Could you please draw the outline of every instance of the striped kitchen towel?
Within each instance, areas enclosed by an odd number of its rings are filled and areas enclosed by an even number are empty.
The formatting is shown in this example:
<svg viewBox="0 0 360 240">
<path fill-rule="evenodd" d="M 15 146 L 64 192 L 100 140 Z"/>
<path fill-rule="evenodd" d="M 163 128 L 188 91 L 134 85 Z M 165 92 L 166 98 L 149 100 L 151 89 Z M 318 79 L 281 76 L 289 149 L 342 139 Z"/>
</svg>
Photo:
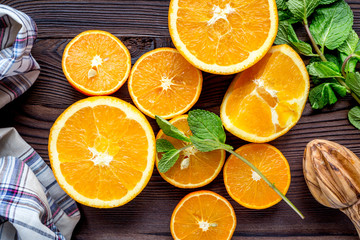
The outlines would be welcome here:
<svg viewBox="0 0 360 240">
<path fill-rule="evenodd" d="M 44 240 L 48 239 L 65 240 L 70 240 L 74 228 L 80 218 L 80 214 L 75 202 L 62 190 L 56 181 L 50 168 L 44 161 L 21 137 L 14 128 L 2 128 L 0 131 L 0 240 Z"/>
<path fill-rule="evenodd" d="M 0 4 L 0 45 L 1 49 L 0 54 L 0 108 L 2 107 L 22 94 L 29 88 L 30 88 L 37 78 L 40 72 L 40 67 L 31 54 L 31 50 L 37 35 L 37 28 L 35 23 L 29 16 L 22 12 L 8 6 Z"/>
</svg>

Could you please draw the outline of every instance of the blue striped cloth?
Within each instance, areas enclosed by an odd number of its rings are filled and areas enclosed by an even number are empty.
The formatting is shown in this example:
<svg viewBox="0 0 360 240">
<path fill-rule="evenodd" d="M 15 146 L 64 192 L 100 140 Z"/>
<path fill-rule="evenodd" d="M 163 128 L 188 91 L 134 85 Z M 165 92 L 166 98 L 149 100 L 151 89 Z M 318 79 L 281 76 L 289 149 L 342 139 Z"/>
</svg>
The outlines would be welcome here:
<svg viewBox="0 0 360 240">
<path fill-rule="evenodd" d="M 0 108 L 2 107 L 22 94 L 29 88 L 30 88 L 37 78 L 40 72 L 40 67 L 31 54 L 31 50 L 36 39 L 37 33 L 37 28 L 35 23 L 29 16 L 22 12 L 8 6 L 0 4 L 0 45 L 1 49 L 0 54 Z"/>
<path fill-rule="evenodd" d="M 62 190 L 56 181 L 51 170 L 41 157 L 23 140 L 14 128 L 4 128 L 0 130 L 0 240 L 44 240 L 49 239 L 66 240 L 70 240 L 74 228 L 80 218 L 80 214 L 75 202 Z"/>
</svg>

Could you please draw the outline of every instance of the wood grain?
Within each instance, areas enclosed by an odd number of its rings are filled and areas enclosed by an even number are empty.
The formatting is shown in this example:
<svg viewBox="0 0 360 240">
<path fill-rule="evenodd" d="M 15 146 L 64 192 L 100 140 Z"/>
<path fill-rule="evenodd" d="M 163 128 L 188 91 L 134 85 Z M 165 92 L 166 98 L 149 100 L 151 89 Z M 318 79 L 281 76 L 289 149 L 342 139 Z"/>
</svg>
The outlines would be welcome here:
<svg viewBox="0 0 360 240">
<path fill-rule="evenodd" d="M 119 37 L 130 50 L 133 64 L 143 53 L 158 47 L 172 46 L 167 27 L 167 12 L 169 1 L 136 0 L 130 1 L 96 1 L 92 0 L 82 1 L 40 1 L 6 0 L 1 2 L 23 11 L 33 17 L 39 27 L 39 36 L 32 53 L 41 66 L 41 74 L 32 88 L 22 96 L 0 110 L 0 127 L 14 126 L 26 141 L 48 162 L 47 143 L 50 128 L 57 117 L 71 104 L 86 97 L 71 87 L 66 80 L 61 70 L 61 60 L 63 49 L 70 40 L 81 31 L 91 29 L 100 29 L 109 31 Z M 355 103 L 349 98 L 344 98 L 333 106 L 320 111 L 313 111 L 308 103 L 301 119 L 290 132 L 271 143 L 282 151 L 291 166 L 292 181 L 288 196 L 305 215 L 306 220 L 300 220 L 293 211 L 282 202 L 268 210 L 252 210 L 244 208 L 232 200 L 226 192 L 221 174 L 208 186 L 201 188 L 217 192 L 228 199 L 236 211 L 238 223 L 233 239 L 288 240 L 336 240 L 344 240 L 357 239 L 356 231 L 345 215 L 339 211 L 321 206 L 312 197 L 305 183 L 302 172 L 302 159 L 304 148 L 309 141 L 315 138 L 327 139 L 343 144 L 360 157 L 360 133 L 347 121 L 347 112 Z M 186 190 L 175 188 L 163 180 L 155 169 L 154 173 L 146 189 L 135 199 L 123 207 L 101 210 L 80 205 L 82 217 L 74 232 L 73 239 L 82 240 L 88 239 L 155 240 L 171 239 L 169 224 L 171 214 L 179 200 L 193 190 Z M 195 107 L 209 110 L 218 113 L 220 104 L 233 76 L 218 76 L 204 73 L 204 85 L 200 98 Z M 350 3 L 355 15 L 355 30 L 360 34 L 360 1 L 351 0 Z M 131 101 L 126 85 L 113 95 L 130 102 Z M 228 133 L 228 143 L 236 147 L 242 146 L 245 142 Z M 149 120 L 156 134 L 158 128 L 153 120 Z"/>
</svg>

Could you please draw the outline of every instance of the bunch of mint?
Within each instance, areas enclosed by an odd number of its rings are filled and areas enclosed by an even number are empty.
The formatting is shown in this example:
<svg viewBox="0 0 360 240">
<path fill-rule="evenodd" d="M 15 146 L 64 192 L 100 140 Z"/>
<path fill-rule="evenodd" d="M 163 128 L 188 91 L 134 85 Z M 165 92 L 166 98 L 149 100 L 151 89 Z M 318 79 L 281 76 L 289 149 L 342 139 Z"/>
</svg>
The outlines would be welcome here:
<svg viewBox="0 0 360 240">
<path fill-rule="evenodd" d="M 349 94 L 360 104 L 360 73 L 355 70 L 357 62 L 360 60 L 360 43 L 358 35 L 352 28 L 353 24 L 353 12 L 347 3 L 343 0 L 276 0 L 278 10 L 279 22 L 279 28 L 277 36 L 275 40 L 275 44 L 288 44 L 300 54 L 311 58 L 307 67 L 310 76 L 315 87 L 310 90 L 309 96 L 309 100 L 313 109 L 321 109 L 328 105 L 336 103 L 339 96 L 343 97 Z M 349 111 L 348 116 L 349 120 L 356 128 L 360 129 L 360 106 L 355 106 Z M 299 40 L 293 27 L 293 25 L 302 23 L 309 38 L 310 43 Z"/>
<path fill-rule="evenodd" d="M 176 149 L 171 142 L 165 139 L 157 139 L 156 144 L 156 149 L 158 153 L 163 153 L 161 158 L 158 163 L 158 168 L 160 172 L 167 172 L 176 162 L 179 158 L 181 152 L 188 148 L 193 147 L 202 152 L 209 152 L 214 150 L 223 149 L 236 157 L 245 163 L 263 179 L 303 220 L 305 216 L 295 207 L 293 203 L 276 188 L 275 184 L 270 182 L 253 164 L 233 150 L 233 147 L 225 143 L 226 139 L 226 135 L 220 117 L 213 113 L 205 110 L 196 109 L 196 110 L 189 111 L 187 121 L 192 134 L 191 136 L 187 136 L 177 128 L 169 122 L 161 117 L 156 116 L 156 122 L 164 133 L 169 136 L 187 143 L 183 148 Z"/>
</svg>

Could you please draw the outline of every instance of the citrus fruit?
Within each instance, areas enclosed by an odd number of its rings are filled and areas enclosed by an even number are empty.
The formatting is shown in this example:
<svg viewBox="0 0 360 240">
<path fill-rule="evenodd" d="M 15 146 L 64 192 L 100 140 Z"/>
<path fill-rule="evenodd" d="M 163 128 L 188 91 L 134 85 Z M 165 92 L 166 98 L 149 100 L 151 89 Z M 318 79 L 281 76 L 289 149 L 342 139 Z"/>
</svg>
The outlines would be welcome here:
<svg viewBox="0 0 360 240">
<path fill-rule="evenodd" d="M 260 0 L 256 1 L 252 0 L 216 1 L 200 0 L 171 0 L 169 10 L 169 29 L 172 40 L 174 44 L 179 51 L 188 61 L 201 70 L 217 74 L 231 74 L 239 72 L 251 66 L 262 58 L 270 48 L 274 41 L 277 33 L 278 23 L 277 9 L 275 0 Z"/>
<path fill-rule="evenodd" d="M 187 195 L 178 203 L 172 215 L 170 226 L 172 236 L 176 240 L 230 240 L 236 227 L 236 217 L 232 206 L 225 198 L 213 192 L 204 190 L 194 192 Z"/>
<path fill-rule="evenodd" d="M 214 180 L 221 170 L 225 159 L 225 150 L 217 150 L 209 152 L 200 152 L 194 147 L 190 147 L 181 152 L 179 158 L 172 168 L 166 172 L 160 174 L 166 181 L 175 186 L 181 188 L 195 188 L 204 186 Z M 192 135 L 187 121 L 187 115 L 181 115 L 171 120 L 170 122 L 187 136 Z M 165 135 L 161 129 L 155 139 L 165 139 L 171 142 L 175 148 L 179 149 L 189 144 L 183 141 Z M 156 165 L 158 168 L 158 163 L 164 153 L 157 153 L 156 160 Z"/>
<path fill-rule="evenodd" d="M 68 43 L 63 53 L 62 64 L 63 71 L 67 79 L 72 86 L 79 91 L 87 95 L 108 95 L 113 93 L 119 89 L 125 82 L 129 76 L 131 65 L 131 59 L 129 51 L 121 41 L 116 37 L 108 32 L 97 30 L 90 30 L 81 33 L 78 35 Z"/>
<path fill-rule="evenodd" d="M 107 208 L 123 205 L 131 200 L 142 191 L 148 182 L 152 174 L 155 157 L 155 138 L 152 128 L 143 114 L 130 104 L 114 97 L 91 97 L 76 102 L 64 111 L 55 122 L 51 129 L 49 139 L 49 157 L 54 174 L 59 184 L 72 198 L 81 203 L 92 207 Z"/>
<path fill-rule="evenodd" d="M 140 57 L 134 65 L 131 72 L 128 83 L 128 88 L 132 99 L 137 107 L 145 114 L 153 118 L 157 115 L 161 116 L 166 119 L 169 119 L 182 114 L 189 110 L 195 104 L 199 98 L 202 86 L 202 75 L 201 71 L 192 66 L 176 49 L 170 48 L 158 48 L 147 53 Z"/>
<path fill-rule="evenodd" d="M 226 162 L 223 172 L 224 176 L 224 182 L 229 195 L 242 206 L 253 209 L 264 209 L 272 206 L 281 201 L 281 197 L 253 170 L 246 164 L 235 156 L 231 155 Z M 289 189 L 291 178 L 289 165 L 286 159 L 278 149 L 268 144 L 260 144 L 252 143 L 243 146 L 237 149 L 236 152 L 252 163 L 270 182 L 275 184 L 279 191 L 285 195 Z"/>
<path fill-rule="evenodd" d="M 250 142 L 267 142 L 273 140 L 289 131 L 299 120 L 306 103 L 310 87 L 309 78 L 305 65 L 297 53 L 290 47 L 286 45 L 279 45 L 271 48 L 264 58 L 255 65 L 239 74 L 234 79 L 226 93 L 220 108 L 220 115 L 224 125 L 227 130 L 238 137 Z"/>
</svg>

